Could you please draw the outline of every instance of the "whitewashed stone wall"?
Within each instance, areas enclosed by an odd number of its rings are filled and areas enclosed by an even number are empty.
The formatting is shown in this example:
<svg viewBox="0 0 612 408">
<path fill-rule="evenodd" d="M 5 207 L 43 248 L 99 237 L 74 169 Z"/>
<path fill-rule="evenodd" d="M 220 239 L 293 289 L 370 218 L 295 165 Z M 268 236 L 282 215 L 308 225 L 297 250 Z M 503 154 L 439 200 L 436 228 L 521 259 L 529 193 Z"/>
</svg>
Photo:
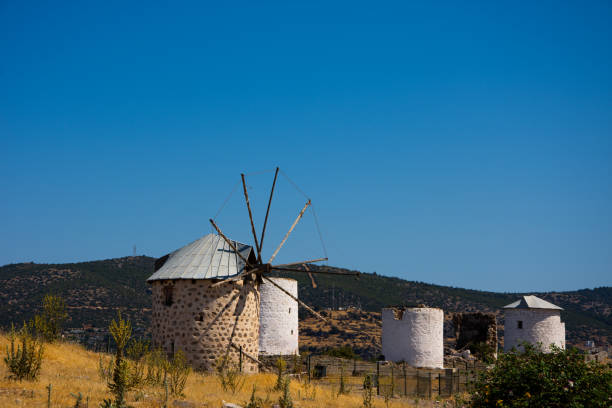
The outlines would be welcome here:
<svg viewBox="0 0 612 408">
<path fill-rule="evenodd" d="M 561 348 L 565 349 L 565 323 L 561 321 L 559 310 L 539 309 L 505 309 L 504 339 L 504 351 L 508 351 L 513 347 L 519 347 L 520 343 L 524 341 L 534 345 L 541 343 L 544 351 L 549 351 L 551 343 Z M 522 321 L 522 329 L 518 329 L 519 321 Z"/>
<path fill-rule="evenodd" d="M 443 368 L 443 330 L 444 314 L 441 308 L 407 308 L 403 309 L 387 308 L 382 310 L 382 352 L 386 360 L 397 362 L 404 361 L 409 365 L 414 367 Z"/>
<path fill-rule="evenodd" d="M 239 281 L 211 287 L 213 280 L 166 280 L 152 282 L 152 331 L 153 345 L 160 347 L 169 354 L 182 349 L 190 363 L 196 370 L 213 371 L 217 360 L 229 352 L 229 357 L 234 363 L 239 364 L 239 352 L 230 346 L 230 342 L 242 347 L 245 352 L 257 359 L 258 353 L 259 323 L 259 296 L 256 283 Z M 242 364 L 243 372 L 251 373 L 258 372 L 258 364 L 243 355 Z M 166 305 L 165 287 L 172 287 L 172 305 Z"/>
<path fill-rule="evenodd" d="M 264 280 L 260 287 L 260 329 L 259 346 L 260 354 L 265 355 L 287 355 L 298 354 L 298 303 L 273 285 Z M 281 278 L 269 278 L 297 298 L 298 294 L 297 281 L 293 279 Z"/>
</svg>

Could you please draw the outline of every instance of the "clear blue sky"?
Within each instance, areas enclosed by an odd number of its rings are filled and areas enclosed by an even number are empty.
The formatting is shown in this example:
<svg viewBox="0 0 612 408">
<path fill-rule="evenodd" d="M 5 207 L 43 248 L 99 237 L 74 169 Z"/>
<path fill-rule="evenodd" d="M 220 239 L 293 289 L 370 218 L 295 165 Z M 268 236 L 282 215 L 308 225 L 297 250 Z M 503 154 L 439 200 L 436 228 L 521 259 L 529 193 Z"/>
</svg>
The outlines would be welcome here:
<svg viewBox="0 0 612 408">
<path fill-rule="evenodd" d="M 81 261 L 131 255 L 134 243 L 139 254 L 160 256 L 210 232 L 209 222 L 239 179 L 240 172 L 255 172 L 279 165 L 314 201 L 331 264 L 431 283 L 500 291 L 565 290 L 612 284 L 612 3 L 608 2 L 377 2 L 229 3 L 225 7 L 213 2 L 41 2 L 1 1 L 0 10 L 0 263 Z M 273 207 L 264 253 L 270 254 L 305 201 L 283 177 Z M 279 261 L 318 257 L 323 253 L 309 212 L 281 253 Z M 217 220 L 235 240 L 250 240 L 250 227 L 238 189 Z M 261 227 L 272 173 L 248 177 L 258 222 Z"/>
</svg>

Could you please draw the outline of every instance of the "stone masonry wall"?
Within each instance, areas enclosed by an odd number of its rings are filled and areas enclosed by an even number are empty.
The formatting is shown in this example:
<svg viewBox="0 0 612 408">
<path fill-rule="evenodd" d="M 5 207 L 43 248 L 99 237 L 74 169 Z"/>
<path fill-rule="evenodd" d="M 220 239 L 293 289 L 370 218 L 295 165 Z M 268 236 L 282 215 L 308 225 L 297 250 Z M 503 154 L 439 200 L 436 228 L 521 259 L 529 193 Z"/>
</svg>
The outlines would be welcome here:
<svg viewBox="0 0 612 408">
<path fill-rule="evenodd" d="M 184 352 L 189 363 L 197 370 L 213 371 L 218 359 L 228 353 L 230 359 L 238 365 L 240 352 L 230 346 L 230 342 L 242 347 L 244 352 L 256 359 L 258 355 L 259 321 L 259 293 L 255 283 L 251 281 L 228 282 L 212 288 L 213 280 L 165 280 L 152 282 L 152 325 L 151 329 L 154 345 L 160 347 L 170 354 L 179 350 Z M 243 372 L 250 373 L 258 372 L 258 364 L 243 355 L 242 364 Z M 171 291 L 172 302 L 168 305 L 167 298 Z"/>
<path fill-rule="evenodd" d="M 453 316 L 454 333 L 457 340 L 456 347 L 458 350 L 475 345 L 479 343 L 485 343 L 496 356 L 497 352 L 497 346 L 498 342 L 496 317 L 494 313 L 478 313 L 455 313 Z"/>
</svg>

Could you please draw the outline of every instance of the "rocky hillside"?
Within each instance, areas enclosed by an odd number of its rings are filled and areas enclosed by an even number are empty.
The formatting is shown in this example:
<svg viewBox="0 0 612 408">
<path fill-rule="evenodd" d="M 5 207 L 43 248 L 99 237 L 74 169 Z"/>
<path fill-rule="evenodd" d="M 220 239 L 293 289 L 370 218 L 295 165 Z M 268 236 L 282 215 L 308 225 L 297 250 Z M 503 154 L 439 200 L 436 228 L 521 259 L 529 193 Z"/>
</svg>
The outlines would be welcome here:
<svg viewBox="0 0 612 408">
<path fill-rule="evenodd" d="M 28 263 L 0 266 L 0 325 L 6 327 L 12 322 L 19 323 L 37 313 L 45 293 L 57 293 L 66 299 L 70 315 L 69 327 L 88 325 L 106 327 L 118 308 L 124 310 L 134 322 L 138 332 L 145 334 L 150 314 L 150 295 L 145 280 L 153 271 L 154 258 L 140 256 L 70 264 L 40 264 Z M 358 278 L 332 275 L 316 275 L 317 289 L 313 288 L 307 274 L 288 274 L 299 280 L 299 297 L 320 310 L 356 308 L 363 311 L 334 312 L 338 320 L 333 327 L 323 327 L 303 312 L 300 330 L 302 347 L 316 349 L 350 343 L 357 349 L 369 350 L 370 355 L 380 345 L 380 308 L 392 305 L 408 305 L 421 303 L 442 308 L 447 312 L 480 311 L 498 313 L 498 322 L 504 324 L 500 308 L 516 299 L 519 294 L 495 293 L 434 285 L 365 273 Z M 612 339 L 612 287 L 603 287 L 567 292 L 532 293 L 565 308 L 562 317 L 566 323 L 568 343 L 577 345 L 588 339 L 594 340 L 599 344 L 608 344 Z M 323 270 L 347 271 L 339 268 L 318 267 Z"/>
</svg>

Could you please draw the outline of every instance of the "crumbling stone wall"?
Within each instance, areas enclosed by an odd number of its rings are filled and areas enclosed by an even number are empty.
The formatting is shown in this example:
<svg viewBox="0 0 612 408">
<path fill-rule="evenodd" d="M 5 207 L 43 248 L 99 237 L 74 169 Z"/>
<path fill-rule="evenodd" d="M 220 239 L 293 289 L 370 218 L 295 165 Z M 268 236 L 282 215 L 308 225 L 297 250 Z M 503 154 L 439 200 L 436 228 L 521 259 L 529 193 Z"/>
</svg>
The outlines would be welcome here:
<svg viewBox="0 0 612 408">
<path fill-rule="evenodd" d="M 212 288 L 213 280 L 161 280 L 152 282 L 152 325 L 151 329 L 154 346 L 162 347 L 169 355 L 181 349 L 185 354 L 189 363 L 197 370 L 212 371 L 218 359 L 228 353 L 230 359 L 238 365 L 239 359 L 239 351 L 229 345 L 232 343 L 242 348 L 245 353 L 256 358 L 258 354 L 259 322 L 259 295 L 257 284 L 251 281 L 227 282 Z M 250 373 L 258 372 L 258 364 L 244 355 L 242 361 L 243 372 Z"/>
<path fill-rule="evenodd" d="M 456 349 L 460 350 L 464 348 L 469 348 L 473 352 L 472 348 L 480 343 L 485 344 L 496 356 L 498 343 L 497 330 L 497 326 L 495 314 L 491 313 L 458 313 L 454 314 L 453 319 L 456 341 Z"/>
</svg>

